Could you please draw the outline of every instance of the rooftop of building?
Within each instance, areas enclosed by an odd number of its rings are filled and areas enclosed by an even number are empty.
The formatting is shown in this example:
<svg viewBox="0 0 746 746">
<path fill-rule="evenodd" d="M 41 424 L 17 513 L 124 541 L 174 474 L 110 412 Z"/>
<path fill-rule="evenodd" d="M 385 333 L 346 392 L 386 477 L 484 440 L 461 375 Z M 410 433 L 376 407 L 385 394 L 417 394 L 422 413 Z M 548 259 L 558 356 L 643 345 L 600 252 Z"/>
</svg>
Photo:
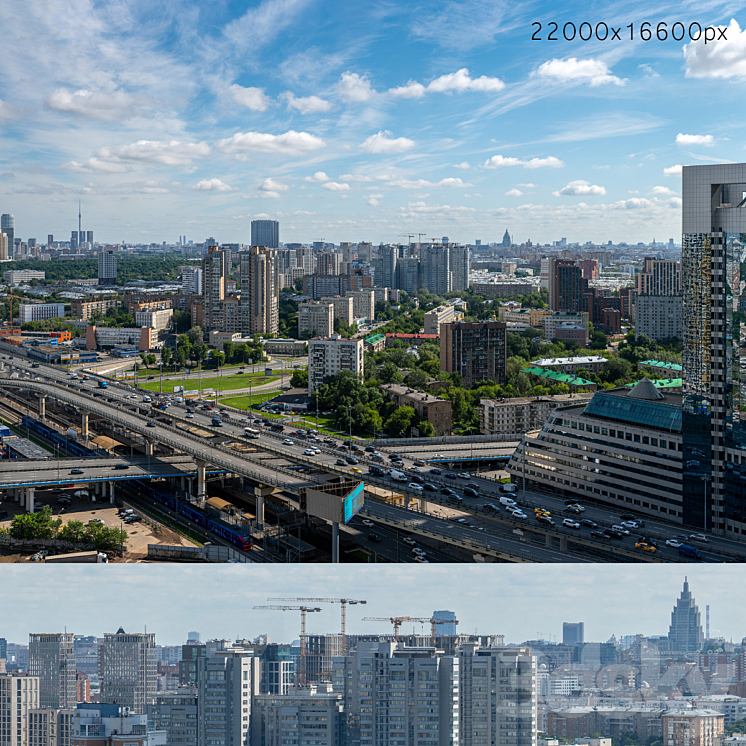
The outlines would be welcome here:
<svg viewBox="0 0 746 746">
<path fill-rule="evenodd" d="M 631 388 L 624 386 L 597 392 L 584 410 L 583 416 L 635 426 L 664 430 L 674 433 L 682 433 L 682 395 L 669 393 L 663 394 L 648 378 L 644 378 Z"/>
<path fill-rule="evenodd" d="M 657 388 L 661 388 L 665 389 L 670 388 L 681 388 L 683 384 L 682 378 L 669 378 L 667 379 L 651 380 L 651 383 Z M 628 388 L 633 387 L 637 384 L 631 383 L 626 385 Z"/>
<path fill-rule="evenodd" d="M 375 344 L 385 339 L 385 335 L 378 333 L 365 337 L 364 341 L 370 344 Z"/>
<path fill-rule="evenodd" d="M 556 365 L 582 365 L 603 363 L 607 363 L 607 358 L 599 355 L 593 356 L 585 356 L 539 359 L 530 362 L 532 366 L 546 367 Z"/>
<path fill-rule="evenodd" d="M 581 386 L 590 386 L 595 385 L 592 381 L 568 374 L 561 373 L 548 369 L 537 367 L 531 367 L 520 371 L 522 373 L 528 373 L 550 380 L 560 383 L 564 383 L 568 385 Z"/>
<path fill-rule="evenodd" d="M 642 365 L 654 367 L 662 368 L 673 371 L 682 372 L 682 365 L 663 361 L 653 360 L 647 360 L 639 362 L 638 365 Z"/>
<path fill-rule="evenodd" d="M 447 401 L 433 395 L 413 389 L 405 385 L 389 383 L 391 384 L 380 384 L 379 389 L 401 396 L 405 396 L 410 399 L 430 403 Z"/>
<path fill-rule="evenodd" d="M 496 399 L 480 399 L 480 403 L 491 403 L 497 406 L 514 406 L 532 403 L 549 402 L 565 402 L 568 404 L 581 404 L 590 399 L 594 394 L 590 392 L 573 393 L 530 397 L 519 397 Z"/>
<path fill-rule="evenodd" d="M 430 339 L 435 340 L 439 339 L 439 334 L 411 333 L 385 333 L 386 338 L 399 339 L 405 340 L 408 339 Z"/>
</svg>

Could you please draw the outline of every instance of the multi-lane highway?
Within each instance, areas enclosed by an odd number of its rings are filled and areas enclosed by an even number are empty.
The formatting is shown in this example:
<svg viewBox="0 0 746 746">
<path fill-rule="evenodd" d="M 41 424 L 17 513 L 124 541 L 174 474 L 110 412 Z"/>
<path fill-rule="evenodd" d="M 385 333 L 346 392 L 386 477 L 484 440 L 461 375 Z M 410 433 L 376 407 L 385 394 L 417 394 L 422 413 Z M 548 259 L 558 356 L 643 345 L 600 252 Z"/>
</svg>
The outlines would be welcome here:
<svg viewBox="0 0 746 746">
<path fill-rule="evenodd" d="M 146 412 L 147 404 L 128 386 L 112 384 L 105 390 L 90 391 L 99 384 L 94 380 L 72 379 L 66 371 L 47 366 L 33 371 L 21 362 L 22 380 L 9 386 L 17 388 L 37 374 L 63 385 L 50 390 L 52 384 L 34 380 L 27 388 L 54 395 L 85 410 L 112 419 L 147 438 L 163 441 L 176 449 L 240 474 L 294 493 L 300 486 L 317 481 L 313 476 L 301 475 L 288 468 L 298 464 L 315 466 L 320 470 L 357 477 L 424 500 L 428 514 L 368 499 L 366 504 L 367 518 L 374 521 L 381 531 L 402 531 L 448 543 L 464 552 L 479 554 L 481 549 L 489 556 L 540 561 L 564 561 L 637 559 L 679 561 L 677 549 L 665 545 L 666 539 L 690 533 L 681 527 L 661 521 L 645 521 L 645 527 L 631 531 L 631 535 L 609 544 L 592 535 L 595 527 L 568 528 L 561 525 L 564 518 L 592 520 L 600 529 L 621 523 L 621 514 L 602 506 L 587 504 L 581 516 L 564 514 L 565 500 L 553 496 L 530 492 L 516 496 L 530 517 L 525 521 L 516 521 L 499 505 L 499 484 L 474 474 L 467 479 L 449 478 L 432 470 L 432 466 L 414 467 L 414 461 L 438 455 L 438 449 L 418 446 L 415 452 L 402 451 L 403 467 L 414 481 L 417 476 L 434 485 L 437 491 L 427 492 L 366 473 L 372 454 L 356 453 L 361 463 L 343 466 L 335 463 L 345 455 L 336 448 L 314 441 L 318 453 L 305 454 L 309 441 L 264 431 L 256 421 L 250 424 L 261 432 L 259 438 L 245 442 L 259 449 L 256 454 L 238 455 L 223 441 L 242 440 L 247 418 L 237 412 L 224 417 L 221 428 L 212 428 L 212 412 L 198 408 L 193 414 L 186 411 L 186 405 L 171 405 L 166 414 Z M 740 560 L 742 544 L 708 533 L 708 542 L 698 544 L 705 561 Z M 642 535 L 657 540 L 659 550 L 653 555 L 644 555 L 633 546 Z M 535 505 L 550 510 L 556 524 L 553 528 L 537 523 L 532 511 Z M 457 505 L 446 503 L 439 490 L 447 484 L 465 499 Z M 193 424 L 213 433 L 212 441 L 201 439 L 183 430 Z M 476 485 L 479 497 L 465 498 L 462 487 L 468 482 Z M 160 424 L 157 417 L 173 421 L 171 426 Z M 382 449 L 387 467 L 391 454 Z M 156 428 L 147 428 L 147 421 L 156 421 Z M 495 444 L 495 450 L 508 444 Z M 364 538 L 370 530 L 362 528 Z M 453 521 L 461 516 L 465 522 Z M 357 518 L 352 525 L 359 528 Z"/>
</svg>

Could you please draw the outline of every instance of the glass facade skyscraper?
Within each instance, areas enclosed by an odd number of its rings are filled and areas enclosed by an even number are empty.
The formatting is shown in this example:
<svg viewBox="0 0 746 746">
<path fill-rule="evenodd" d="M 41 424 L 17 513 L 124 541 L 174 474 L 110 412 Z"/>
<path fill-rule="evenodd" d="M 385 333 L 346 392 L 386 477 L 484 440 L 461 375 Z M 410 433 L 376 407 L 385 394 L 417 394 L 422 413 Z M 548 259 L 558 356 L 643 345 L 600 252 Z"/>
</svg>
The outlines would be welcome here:
<svg viewBox="0 0 746 746">
<path fill-rule="evenodd" d="M 746 413 L 740 382 L 742 345 L 741 281 L 746 252 L 746 164 L 723 164 L 707 166 L 690 166 L 683 169 L 683 226 L 682 249 L 683 288 L 683 515 L 684 523 L 738 538 L 746 534 Z"/>
<path fill-rule="evenodd" d="M 271 220 L 253 220 L 251 224 L 251 245 L 269 248 L 279 248 L 279 222 Z"/>
</svg>

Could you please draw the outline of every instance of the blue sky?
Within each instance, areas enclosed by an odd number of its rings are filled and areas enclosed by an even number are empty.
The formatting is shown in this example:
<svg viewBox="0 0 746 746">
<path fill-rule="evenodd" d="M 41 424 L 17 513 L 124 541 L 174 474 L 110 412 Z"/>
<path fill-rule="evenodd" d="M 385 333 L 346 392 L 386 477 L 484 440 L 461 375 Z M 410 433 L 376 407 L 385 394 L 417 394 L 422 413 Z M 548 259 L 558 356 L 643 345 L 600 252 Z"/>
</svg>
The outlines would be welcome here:
<svg viewBox="0 0 746 746">
<path fill-rule="evenodd" d="M 81 198 L 86 229 L 93 229 L 98 240 L 144 242 L 190 238 L 248 242 L 251 218 L 268 215 L 281 221 L 281 240 L 400 240 L 400 234 L 419 233 L 462 241 L 497 240 L 507 226 L 517 240 L 644 241 L 680 236 L 680 164 L 745 160 L 742 90 L 746 73 L 746 24 L 742 4 L 712 0 L 670 3 L 608 2 L 564 4 L 491 0 L 344 3 L 327 0 L 268 0 L 253 2 L 166 0 L 4 0 L 0 13 L 4 44 L 0 60 L 0 211 L 16 215 L 16 236 L 69 238 Z M 727 42 L 641 41 L 636 30 L 642 21 L 728 26 Z M 621 41 L 547 41 L 548 22 L 624 26 Z M 531 41 L 534 20 L 542 23 L 542 41 Z M 629 23 L 635 23 L 635 40 L 629 40 Z"/>
<path fill-rule="evenodd" d="M 268 597 L 344 597 L 367 600 L 367 606 L 348 607 L 348 630 L 353 633 L 386 632 L 390 625 L 360 621 L 365 616 L 429 616 L 435 609 L 455 610 L 461 631 L 505 635 L 507 641 L 518 642 L 539 637 L 561 639 L 563 621 L 585 621 L 586 640 L 605 641 L 613 634 L 667 634 L 671 611 L 681 591 L 685 573 L 704 620 L 705 604 L 711 604 L 711 633 L 739 642 L 746 634 L 744 595 L 733 590 L 743 587 L 745 569 L 734 565 L 675 566 L 553 565 L 512 566 L 508 565 L 376 566 L 171 566 L 157 565 L 57 566 L 35 567 L 5 564 L 2 568 L 2 611 L 0 636 L 15 642 L 27 642 L 29 632 L 71 631 L 77 634 L 101 634 L 123 627 L 127 631 L 147 630 L 156 633 L 159 644 L 181 644 L 192 629 L 209 638 L 255 637 L 267 633 L 273 641 L 288 641 L 298 637 L 299 613 L 252 610 L 253 605 L 265 604 Z M 324 611 L 308 615 L 308 632 L 319 633 L 338 631 L 339 605 L 319 604 Z"/>
</svg>

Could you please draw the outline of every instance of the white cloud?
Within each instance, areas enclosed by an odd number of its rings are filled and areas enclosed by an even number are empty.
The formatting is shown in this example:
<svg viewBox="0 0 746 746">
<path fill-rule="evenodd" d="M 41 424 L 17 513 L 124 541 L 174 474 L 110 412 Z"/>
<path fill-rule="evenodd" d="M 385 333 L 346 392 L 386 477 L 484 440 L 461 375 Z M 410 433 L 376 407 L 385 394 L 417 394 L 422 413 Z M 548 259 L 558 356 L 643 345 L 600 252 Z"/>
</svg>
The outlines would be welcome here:
<svg viewBox="0 0 746 746">
<path fill-rule="evenodd" d="M 680 133 L 676 135 L 676 144 L 680 146 L 710 146 L 714 145 L 714 140 L 712 135 L 691 135 Z"/>
<path fill-rule="evenodd" d="M 442 179 L 438 182 L 432 182 L 422 179 L 415 180 L 405 179 L 394 179 L 386 182 L 387 186 L 399 187 L 406 189 L 417 189 L 444 186 L 442 187 L 469 187 L 474 185 L 463 182 L 459 177 L 450 177 Z"/>
<path fill-rule="evenodd" d="M 216 191 L 220 192 L 231 191 L 237 189 L 226 184 L 218 178 L 213 178 L 211 179 L 204 179 L 198 182 L 194 187 L 195 190 L 200 191 Z"/>
<path fill-rule="evenodd" d="M 245 107 L 255 111 L 265 111 L 268 107 L 270 103 L 270 99 L 265 94 L 263 88 L 249 87 L 243 87 L 237 84 L 229 86 L 228 91 L 234 103 Z"/>
<path fill-rule="evenodd" d="M 651 65 L 647 64 L 638 64 L 638 69 L 642 70 L 645 78 L 657 78 L 661 75 L 653 69 Z"/>
<path fill-rule="evenodd" d="M 265 192 L 271 192 L 276 193 L 289 190 L 290 186 L 268 176 L 262 183 L 258 189 Z"/>
<path fill-rule="evenodd" d="M 329 181 L 321 185 L 326 189 L 332 191 L 348 191 L 350 188 L 349 184 L 345 183 Z"/>
<path fill-rule="evenodd" d="M 425 86 L 418 82 L 414 81 L 411 81 L 405 85 L 394 88 L 388 90 L 389 95 L 398 98 L 420 98 L 424 96 L 426 91 Z"/>
<path fill-rule="evenodd" d="M 516 188 L 514 188 L 505 192 L 505 195 L 509 197 L 519 197 L 523 195 L 522 191 Z"/>
<path fill-rule="evenodd" d="M 382 194 L 376 193 L 369 195 L 366 201 L 368 205 L 375 206 L 379 204 L 380 199 L 382 199 L 384 195 Z"/>
<path fill-rule="evenodd" d="M 270 215 L 266 213 L 260 213 L 255 215 L 254 214 L 254 219 L 261 219 L 265 220 L 267 219 L 271 219 Z"/>
<path fill-rule="evenodd" d="M 369 137 L 360 145 L 360 149 L 365 152 L 372 153 L 401 153 L 411 149 L 415 145 L 414 141 L 404 137 L 396 138 L 391 138 L 391 132 L 387 131 L 379 131 L 378 133 Z"/>
<path fill-rule="evenodd" d="M 518 184 L 519 187 L 528 188 L 535 188 L 536 186 L 535 184 L 531 183 L 522 183 Z"/>
<path fill-rule="evenodd" d="M 672 196 L 676 194 L 675 192 L 667 187 L 663 186 L 654 186 L 650 192 L 650 194 L 655 195 L 668 195 Z"/>
<path fill-rule="evenodd" d="M 366 175 L 354 174 L 342 174 L 339 178 L 344 181 L 361 182 L 371 182 L 375 180 L 371 177 Z"/>
<path fill-rule="evenodd" d="M 222 139 L 216 143 L 216 147 L 225 154 L 233 156 L 244 161 L 250 153 L 298 154 L 322 148 L 327 145 L 322 139 L 309 133 L 291 130 L 285 133 L 278 135 L 256 132 L 237 133 L 230 138 Z"/>
<path fill-rule="evenodd" d="M 304 181 L 321 183 L 329 181 L 329 177 L 325 172 L 321 171 L 317 171 L 312 176 L 308 176 L 304 177 Z"/>
<path fill-rule="evenodd" d="M 437 92 L 449 92 L 453 91 L 458 92 L 472 91 L 483 92 L 500 92 L 505 86 L 504 82 L 497 78 L 484 76 L 474 79 L 470 77 L 468 69 L 463 68 L 454 73 L 444 75 L 432 81 L 428 86 L 428 91 Z"/>
<path fill-rule="evenodd" d="M 554 156 L 550 156 L 545 158 L 533 158 L 529 160 L 524 160 L 514 157 L 505 157 L 501 155 L 495 155 L 487 160 L 484 165 L 485 168 L 496 168 L 512 166 L 522 166 L 526 168 L 537 168 L 544 167 L 559 168 L 564 166 L 564 162 Z"/>
<path fill-rule="evenodd" d="M 611 74 L 609 68 L 603 61 L 590 58 L 582 60 L 573 57 L 565 60 L 553 59 L 542 64 L 532 75 L 561 83 L 567 83 L 588 84 L 592 87 L 608 84 L 624 85 L 626 81 Z"/>
<path fill-rule="evenodd" d="M 663 173 L 667 176 L 682 176 L 682 165 L 677 165 L 670 167 L 664 168 Z"/>
<path fill-rule="evenodd" d="M 553 196 L 601 196 L 606 194 L 606 190 L 603 186 L 593 185 L 586 181 L 582 180 L 576 180 L 569 183 L 564 187 L 558 191 L 553 192 Z"/>
<path fill-rule="evenodd" d="M 210 146 L 203 142 L 197 143 L 189 143 L 173 140 L 169 142 L 141 140 L 127 145 L 100 148 L 93 152 L 93 156 L 82 163 L 71 161 L 60 167 L 64 170 L 86 173 L 121 173 L 132 169 L 133 164 L 146 165 L 184 166 L 191 165 L 194 160 L 210 154 Z"/>
<path fill-rule="evenodd" d="M 726 40 L 704 42 L 704 34 L 699 41 L 693 41 L 684 46 L 685 76 L 693 78 L 707 78 L 722 79 L 746 77 L 746 30 L 742 31 L 737 21 L 732 19 L 726 31 Z"/>
<path fill-rule="evenodd" d="M 16 108 L 7 102 L 0 99 L 0 121 L 11 119 L 15 119 L 19 114 Z"/>
<path fill-rule="evenodd" d="M 367 76 L 361 76 L 356 73 L 346 72 L 341 75 L 337 88 L 339 96 L 347 103 L 359 103 L 367 101 L 373 97 L 375 93 L 371 86 L 370 81 Z"/>
<path fill-rule="evenodd" d="M 120 90 L 110 92 L 94 91 L 83 89 L 72 91 L 66 88 L 57 88 L 45 99 L 44 103 L 47 109 L 63 112 L 90 119 L 115 122 L 141 115 L 143 109 L 148 103 L 147 99 L 129 94 Z"/>
<path fill-rule="evenodd" d="M 306 97 L 296 97 L 293 93 L 288 91 L 282 94 L 282 98 L 286 101 L 288 108 L 295 109 L 304 115 L 314 113 L 328 112 L 332 108 L 332 104 L 328 101 L 313 95 Z"/>
<path fill-rule="evenodd" d="M 453 166 L 453 167 L 465 170 L 470 168 L 470 165 L 467 160 L 462 162 Z"/>
</svg>

